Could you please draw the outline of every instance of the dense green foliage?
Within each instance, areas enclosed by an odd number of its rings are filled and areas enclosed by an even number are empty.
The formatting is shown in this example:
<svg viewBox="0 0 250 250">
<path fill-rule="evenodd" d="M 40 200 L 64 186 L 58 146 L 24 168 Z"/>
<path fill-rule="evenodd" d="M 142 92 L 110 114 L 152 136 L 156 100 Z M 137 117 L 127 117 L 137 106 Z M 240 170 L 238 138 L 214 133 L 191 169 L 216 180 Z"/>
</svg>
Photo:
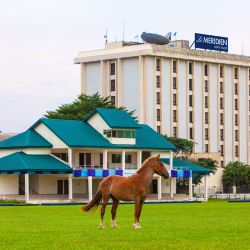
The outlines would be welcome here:
<svg viewBox="0 0 250 250">
<path fill-rule="evenodd" d="M 141 222 L 142 229 L 136 231 L 132 229 L 133 213 L 133 205 L 120 205 L 118 209 L 117 222 L 121 229 L 111 229 L 110 226 L 111 219 L 110 212 L 111 207 L 108 205 L 105 217 L 106 230 L 98 230 L 99 218 L 99 212 L 84 214 L 80 213 L 80 206 L 59 206 L 47 207 L 43 206 L 29 207 L 0 207 L 0 229 L 1 249 L 94 249 L 172 249 L 184 249 L 188 250 L 195 249 L 199 250 L 216 249 L 248 249 L 250 242 L 249 234 L 250 228 L 250 216 L 248 216 L 250 208 L 250 203 L 230 203 L 223 201 L 212 201 L 207 203 L 191 204 L 159 204 L 151 205 L 145 204 L 142 211 Z"/>
<path fill-rule="evenodd" d="M 101 96 L 97 93 L 96 93 L 92 95 L 87 95 L 83 94 L 78 96 L 72 103 L 67 104 L 63 104 L 60 106 L 54 111 L 47 111 L 47 114 L 44 115 L 44 117 L 52 119 L 64 119 L 81 120 L 87 115 L 91 113 L 95 108 L 116 108 L 111 102 L 109 97 L 103 97 Z M 134 116 L 134 111 L 129 111 L 124 107 L 119 107 L 119 109 L 127 111 L 131 116 Z"/>
<path fill-rule="evenodd" d="M 195 143 L 192 141 L 187 139 L 174 137 L 165 136 L 167 140 L 173 144 L 176 148 L 177 149 L 176 152 L 175 157 L 177 157 L 179 153 L 180 153 L 187 157 L 189 155 L 192 153 L 193 149 Z"/>
<path fill-rule="evenodd" d="M 227 185 L 233 186 L 248 185 L 250 184 L 250 167 L 247 165 L 241 162 L 236 161 L 234 162 L 230 162 L 224 167 L 223 178 L 223 182 Z"/>
</svg>

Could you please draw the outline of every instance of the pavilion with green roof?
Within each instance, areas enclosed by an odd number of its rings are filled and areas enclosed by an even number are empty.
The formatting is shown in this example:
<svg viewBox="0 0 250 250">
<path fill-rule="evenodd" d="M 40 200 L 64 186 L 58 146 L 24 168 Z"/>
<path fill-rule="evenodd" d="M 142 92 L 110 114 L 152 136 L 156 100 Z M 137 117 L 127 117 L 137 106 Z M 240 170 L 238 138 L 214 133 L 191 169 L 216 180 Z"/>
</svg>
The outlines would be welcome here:
<svg viewBox="0 0 250 250">
<path fill-rule="evenodd" d="M 150 155 L 159 154 L 170 171 L 178 166 L 180 172 L 188 166 L 174 158 L 172 152 L 175 151 L 175 147 L 161 135 L 145 124 L 140 124 L 125 111 L 116 109 L 97 108 L 89 115 L 82 120 L 73 120 L 51 119 L 41 118 L 24 132 L 0 142 L 0 195 L 18 195 L 25 192 L 26 201 L 29 201 L 30 192 L 40 195 L 54 195 L 58 197 L 68 195 L 68 199 L 72 200 L 74 195 L 76 197 L 84 194 L 91 200 L 93 193 L 97 190 L 99 179 L 111 174 L 118 174 L 127 176 L 134 173 L 141 165 L 144 160 Z M 158 198 L 161 199 L 163 194 L 169 193 L 172 199 L 176 190 L 174 177 L 166 181 L 171 182 L 169 186 L 165 184 L 157 175 L 155 178 L 158 183 Z M 207 171 L 199 166 L 189 166 L 190 170 L 189 173 L 198 173 L 204 175 L 210 174 Z M 192 199 L 192 194 L 188 197 Z"/>
</svg>

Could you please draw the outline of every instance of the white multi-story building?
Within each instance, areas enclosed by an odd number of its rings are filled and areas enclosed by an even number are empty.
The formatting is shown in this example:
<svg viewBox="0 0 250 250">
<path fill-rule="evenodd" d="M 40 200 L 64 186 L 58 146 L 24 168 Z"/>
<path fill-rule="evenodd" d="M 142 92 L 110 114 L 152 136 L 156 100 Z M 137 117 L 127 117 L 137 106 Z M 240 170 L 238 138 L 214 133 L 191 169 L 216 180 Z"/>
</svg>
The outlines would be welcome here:
<svg viewBox="0 0 250 250">
<path fill-rule="evenodd" d="M 223 166 L 230 161 L 239 161 L 250 163 L 249 145 L 250 141 L 249 131 L 250 127 L 250 57 L 225 53 L 189 49 L 189 41 L 174 41 L 174 47 L 149 44 L 143 44 L 124 42 L 107 43 L 104 49 L 92 51 L 80 52 L 73 61 L 81 66 L 81 93 L 92 94 L 97 92 L 104 96 L 110 96 L 113 103 L 117 106 L 124 106 L 131 110 L 135 110 L 140 122 L 146 123 L 159 132 L 167 135 L 190 139 L 196 142 L 194 150 L 196 157 L 211 157 L 215 159 Z"/>
</svg>

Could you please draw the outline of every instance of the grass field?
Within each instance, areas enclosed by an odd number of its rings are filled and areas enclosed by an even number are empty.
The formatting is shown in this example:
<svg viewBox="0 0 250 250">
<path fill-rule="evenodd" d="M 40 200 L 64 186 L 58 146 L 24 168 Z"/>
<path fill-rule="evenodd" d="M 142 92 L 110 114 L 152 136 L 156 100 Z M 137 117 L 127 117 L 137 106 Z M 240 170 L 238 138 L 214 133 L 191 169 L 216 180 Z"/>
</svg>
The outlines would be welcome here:
<svg viewBox="0 0 250 250">
<path fill-rule="evenodd" d="M 106 229 L 102 230 L 98 230 L 99 216 L 99 212 L 84 214 L 80 213 L 80 206 L 54 206 L 14 207 L 0 207 L 0 249 L 120 249 L 221 249 L 250 249 L 250 203 L 229 203 L 225 201 L 210 201 L 206 203 L 186 204 L 172 204 L 144 205 L 141 218 L 141 223 L 142 229 L 138 230 L 132 230 L 133 205 L 120 205 L 118 209 L 117 221 L 121 229 L 110 229 L 110 223 L 111 219 L 110 212 L 110 206 L 107 207 L 105 218 Z"/>
</svg>

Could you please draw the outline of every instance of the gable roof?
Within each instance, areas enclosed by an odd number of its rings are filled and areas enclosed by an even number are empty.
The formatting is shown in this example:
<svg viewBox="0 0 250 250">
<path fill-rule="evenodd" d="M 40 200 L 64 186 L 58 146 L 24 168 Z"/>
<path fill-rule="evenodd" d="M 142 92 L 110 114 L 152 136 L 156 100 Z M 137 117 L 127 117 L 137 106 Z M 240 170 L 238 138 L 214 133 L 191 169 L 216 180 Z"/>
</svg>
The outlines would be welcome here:
<svg viewBox="0 0 250 250">
<path fill-rule="evenodd" d="M 90 125 L 86 122 L 75 120 L 50 119 L 42 118 L 31 127 L 34 128 L 40 122 L 46 126 L 67 145 L 70 147 L 101 148 L 110 148 L 133 149 L 142 149 L 165 150 L 175 150 L 175 147 L 162 136 L 147 125 L 138 124 L 139 126 L 136 130 L 136 145 L 117 144 L 113 144 L 109 142 L 110 141 L 97 131 Z"/>
<path fill-rule="evenodd" d="M 211 170 L 208 169 L 197 164 L 195 164 L 191 162 L 184 160 L 176 158 L 173 158 L 173 167 L 174 169 L 185 170 L 192 170 L 193 173 L 198 174 L 207 174 L 211 173 Z M 161 158 L 161 161 L 169 165 L 170 163 L 170 159 L 168 158 Z"/>
<path fill-rule="evenodd" d="M 15 148 L 51 148 L 52 146 L 52 144 L 51 144 L 40 135 L 38 133 L 31 129 L 28 130 L 5 140 L 0 142 L 0 149 Z"/>
<path fill-rule="evenodd" d="M 61 161 L 50 155 L 30 155 L 23 152 L 17 152 L 10 155 L 0 158 L 0 173 L 3 172 L 18 172 L 22 171 L 27 173 L 32 172 L 46 171 L 70 173 L 72 172 L 72 169 L 65 163 Z"/>
<path fill-rule="evenodd" d="M 126 111 L 117 109 L 100 108 L 96 108 L 94 111 L 83 119 L 84 122 L 88 121 L 94 114 L 98 113 L 108 125 L 109 127 L 114 128 L 131 128 L 129 129 L 135 128 L 139 128 L 140 126 Z"/>
</svg>

